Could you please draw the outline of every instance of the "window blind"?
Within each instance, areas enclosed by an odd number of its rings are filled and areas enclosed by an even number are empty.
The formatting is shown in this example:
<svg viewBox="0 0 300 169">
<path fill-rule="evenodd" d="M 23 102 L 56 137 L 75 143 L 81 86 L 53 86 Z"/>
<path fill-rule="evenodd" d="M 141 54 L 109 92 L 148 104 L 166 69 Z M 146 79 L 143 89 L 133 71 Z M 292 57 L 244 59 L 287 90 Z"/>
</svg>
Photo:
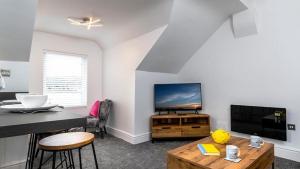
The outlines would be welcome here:
<svg viewBox="0 0 300 169">
<path fill-rule="evenodd" d="M 44 52 L 43 89 L 43 93 L 48 96 L 50 104 L 57 104 L 68 107 L 81 106 L 86 106 L 87 98 L 87 62 L 84 56 L 53 52 Z"/>
</svg>

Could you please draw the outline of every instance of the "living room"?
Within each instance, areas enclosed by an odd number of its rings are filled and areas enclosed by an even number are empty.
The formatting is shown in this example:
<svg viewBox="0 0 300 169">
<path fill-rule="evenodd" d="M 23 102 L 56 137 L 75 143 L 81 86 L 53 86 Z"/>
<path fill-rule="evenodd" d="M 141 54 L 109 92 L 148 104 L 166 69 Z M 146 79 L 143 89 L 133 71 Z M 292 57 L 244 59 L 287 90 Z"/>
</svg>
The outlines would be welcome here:
<svg viewBox="0 0 300 169">
<path fill-rule="evenodd" d="M 261 136 L 266 143 L 274 144 L 275 168 L 283 169 L 290 168 L 300 168 L 299 148 L 300 134 L 297 128 L 299 121 L 297 99 L 300 95 L 298 75 L 299 68 L 296 55 L 299 51 L 300 35 L 299 31 L 300 23 L 298 19 L 300 2 L 293 0 L 288 1 L 278 0 L 209 0 L 154 0 L 150 1 L 130 0 L 114 0 L 110 1 L 100 0 L 75 1 L 67 0 L 28 0 L 21 2 L 14 0 L 3 0 L 0 5 L 2 21 L 0 35 L 1 73 L 7 85 L 0 92 L 28 92 L 32 94 L 45 95 L 45 72 L 53 70 L 45 68 L 46 57 L 52 55 L 69 56 L 78 55 L 83 57 L 84 68 L 86 89 L 85 94 L 80 95 L 80 103 L 69 107 L 67 103 L 75 102 L 72 96 L 60 101 L 51 99 L 51 101 L 63 106 L 65 110 L 87 116 L 96 100 L 110 99 L 113 103 L 113 110 L 109 115 L 106 127 L 108 135 L 104 134 L 104 139 L 96 133 L 95 146 L 99 168 L 168 168 L 167 152 L 201 139 L 184 139 L 172 138 L 160 140 L 151 143 L 152 131 L 150 125 L 150 116 L 169 113 L 173 115 L 174 110 L 159 110 L 155 108 L 155 94 L 154 86 L 158 84 L 201 84 L 201 108 L 197 113 L 209 115 L 210 131 L 221 129 L 230 132 L 232 138 L 239 137 L 248 139 L 256 133 L 235 132 L 232 127 L 231 105 L 242 105 L 284 109 L 283 113 L 286 117 L 284 133 L 286 140 Z M 9 169 L 25 167 L 29 138 L 27 134 L 9 134 L 0 123 L 0 133 L 4 135 L 0 140 L 0 168 Z M 83 148 L 83 168 L 95 168 L 91 148 Z M 73 68 L 68 66 L 69 60 L 55 61 L 57 72 L 67 72 Z M 34 162 L 34 167 L 38 168 L 40 153 Z M 75 154 L 75 166 L 79 167 L 78 154 Z M 51 168 L 51 160 L 41 168 Z M 24 66 L 19 76 L 14 73 Z M 15 84 L 21 84 L 26 87 L 19 89 Z M 237 166 L 244 161 L 241 157 L 241 163 L 231 163 Z M 14 63 L 8 67 L 5 62 Z M 9 72 L 10 76 L 5 76 L 5 71 Z M 187 113 L 180 109 L 177 113 Z M 15 77 L 19 81 L 11 81 Z M 90 22 L 90 26 L 84 22 Z"/>
</svg>

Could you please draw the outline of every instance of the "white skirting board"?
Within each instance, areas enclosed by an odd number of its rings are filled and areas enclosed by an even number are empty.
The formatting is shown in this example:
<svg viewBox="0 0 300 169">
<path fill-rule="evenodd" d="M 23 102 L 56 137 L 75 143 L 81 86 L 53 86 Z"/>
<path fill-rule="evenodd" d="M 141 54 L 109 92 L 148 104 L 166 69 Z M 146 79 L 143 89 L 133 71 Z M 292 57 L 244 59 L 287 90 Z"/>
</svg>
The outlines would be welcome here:
<svg viewBox="0 0 300 169">
<path fill-rule="evenodd" d="M 132 144 L 137 144 L 149 141 L 150 139 L 150 134 L 149 132 L 137 135 L 134 135 L 122 130 L 117 129 L 109 126 L 107 126 L 107 132 L 114 136 L 123 140 Z"/>
<path fill-rule="evenodd" d="M 279 157 L 295 161 L 300 162 L 300 150 L 298 149 L 292 148 L 294 147 L 280 146 L 276 146 L 275 144 L 275 155 Z"/>
<path fill-rule="evenodd" d="M 110 134 L 132 144 L 137 144 L 145 142 L 150 141 L 150 134 L 152 133 L 145 133 L 137 135 L 134 135 L 124 131 L 108 126 L 107 129 Z M 300 162 L 300 150 L 292 147 L 283 146 L 279 146 L 275 145 L 275 156 L 295 161 Z"/>
</svg>

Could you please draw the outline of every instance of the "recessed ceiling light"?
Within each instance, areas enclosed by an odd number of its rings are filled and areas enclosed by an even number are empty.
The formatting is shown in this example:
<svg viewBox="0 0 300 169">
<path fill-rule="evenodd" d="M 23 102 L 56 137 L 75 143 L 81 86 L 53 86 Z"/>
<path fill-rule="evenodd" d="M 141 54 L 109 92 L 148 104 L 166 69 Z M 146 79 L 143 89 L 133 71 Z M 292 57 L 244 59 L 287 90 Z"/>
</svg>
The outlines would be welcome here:
<svg viewBox="0 0 300 169">
<path fill-rule="evenodd" d="M 101 21 L 102 20 L 98 18 L 88 17 L 78 18 L 72 17 L 68 17 L 67 19 L 70 23 L 70 24 L 78 26 L 83 26 L 87 27 L 88 30 L 92 28 L 93 27 L 101 27 L 104 25 L 100 23 Z"/>
</svg>

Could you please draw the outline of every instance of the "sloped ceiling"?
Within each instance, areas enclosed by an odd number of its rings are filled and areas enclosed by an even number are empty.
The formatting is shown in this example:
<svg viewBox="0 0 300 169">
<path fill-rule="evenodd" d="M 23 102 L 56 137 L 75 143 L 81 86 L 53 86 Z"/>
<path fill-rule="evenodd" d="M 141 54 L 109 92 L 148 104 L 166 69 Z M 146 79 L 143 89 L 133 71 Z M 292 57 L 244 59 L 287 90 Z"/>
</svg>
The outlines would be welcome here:
<svg viewBox="0 0 300 169">
<path fill-rule="evenodd" d="M 173 0 L 39 0 L 36 25 L 34 29 L 41 31 L 66 35 L 89 39 L 96 41 L 102 48 L 108 48 L 122 42 L 151 31 L 168 23 L 171 11 Z M 87 30 L 83 27 L 78 27 L 71 25 L 66 21 L 67 17 L 85 17 L 87 16 L 96 16 L 101 18 L 104 24 L 104 27 Z"/>
<path fill-rule="evenodd" d="M 35 18 L 36 14 L 37 0 L 0 0 L 0 22 L 1 20 L 0 29 L 0 60 L 15 61 L 29 61 L 31 46 Z"/>
<path fill-rule="evenodd" d="M 178 73 L 188 60 L 224 22 L 229 17 L 233 14 L 241 11 L 247 9 L 245 5 L 239 0 L 174 0 L 174 2 L 170 20 L 168 27 L 138 67 L 138 70 L 153 72 L 174 73 Z"/>
</svg>

